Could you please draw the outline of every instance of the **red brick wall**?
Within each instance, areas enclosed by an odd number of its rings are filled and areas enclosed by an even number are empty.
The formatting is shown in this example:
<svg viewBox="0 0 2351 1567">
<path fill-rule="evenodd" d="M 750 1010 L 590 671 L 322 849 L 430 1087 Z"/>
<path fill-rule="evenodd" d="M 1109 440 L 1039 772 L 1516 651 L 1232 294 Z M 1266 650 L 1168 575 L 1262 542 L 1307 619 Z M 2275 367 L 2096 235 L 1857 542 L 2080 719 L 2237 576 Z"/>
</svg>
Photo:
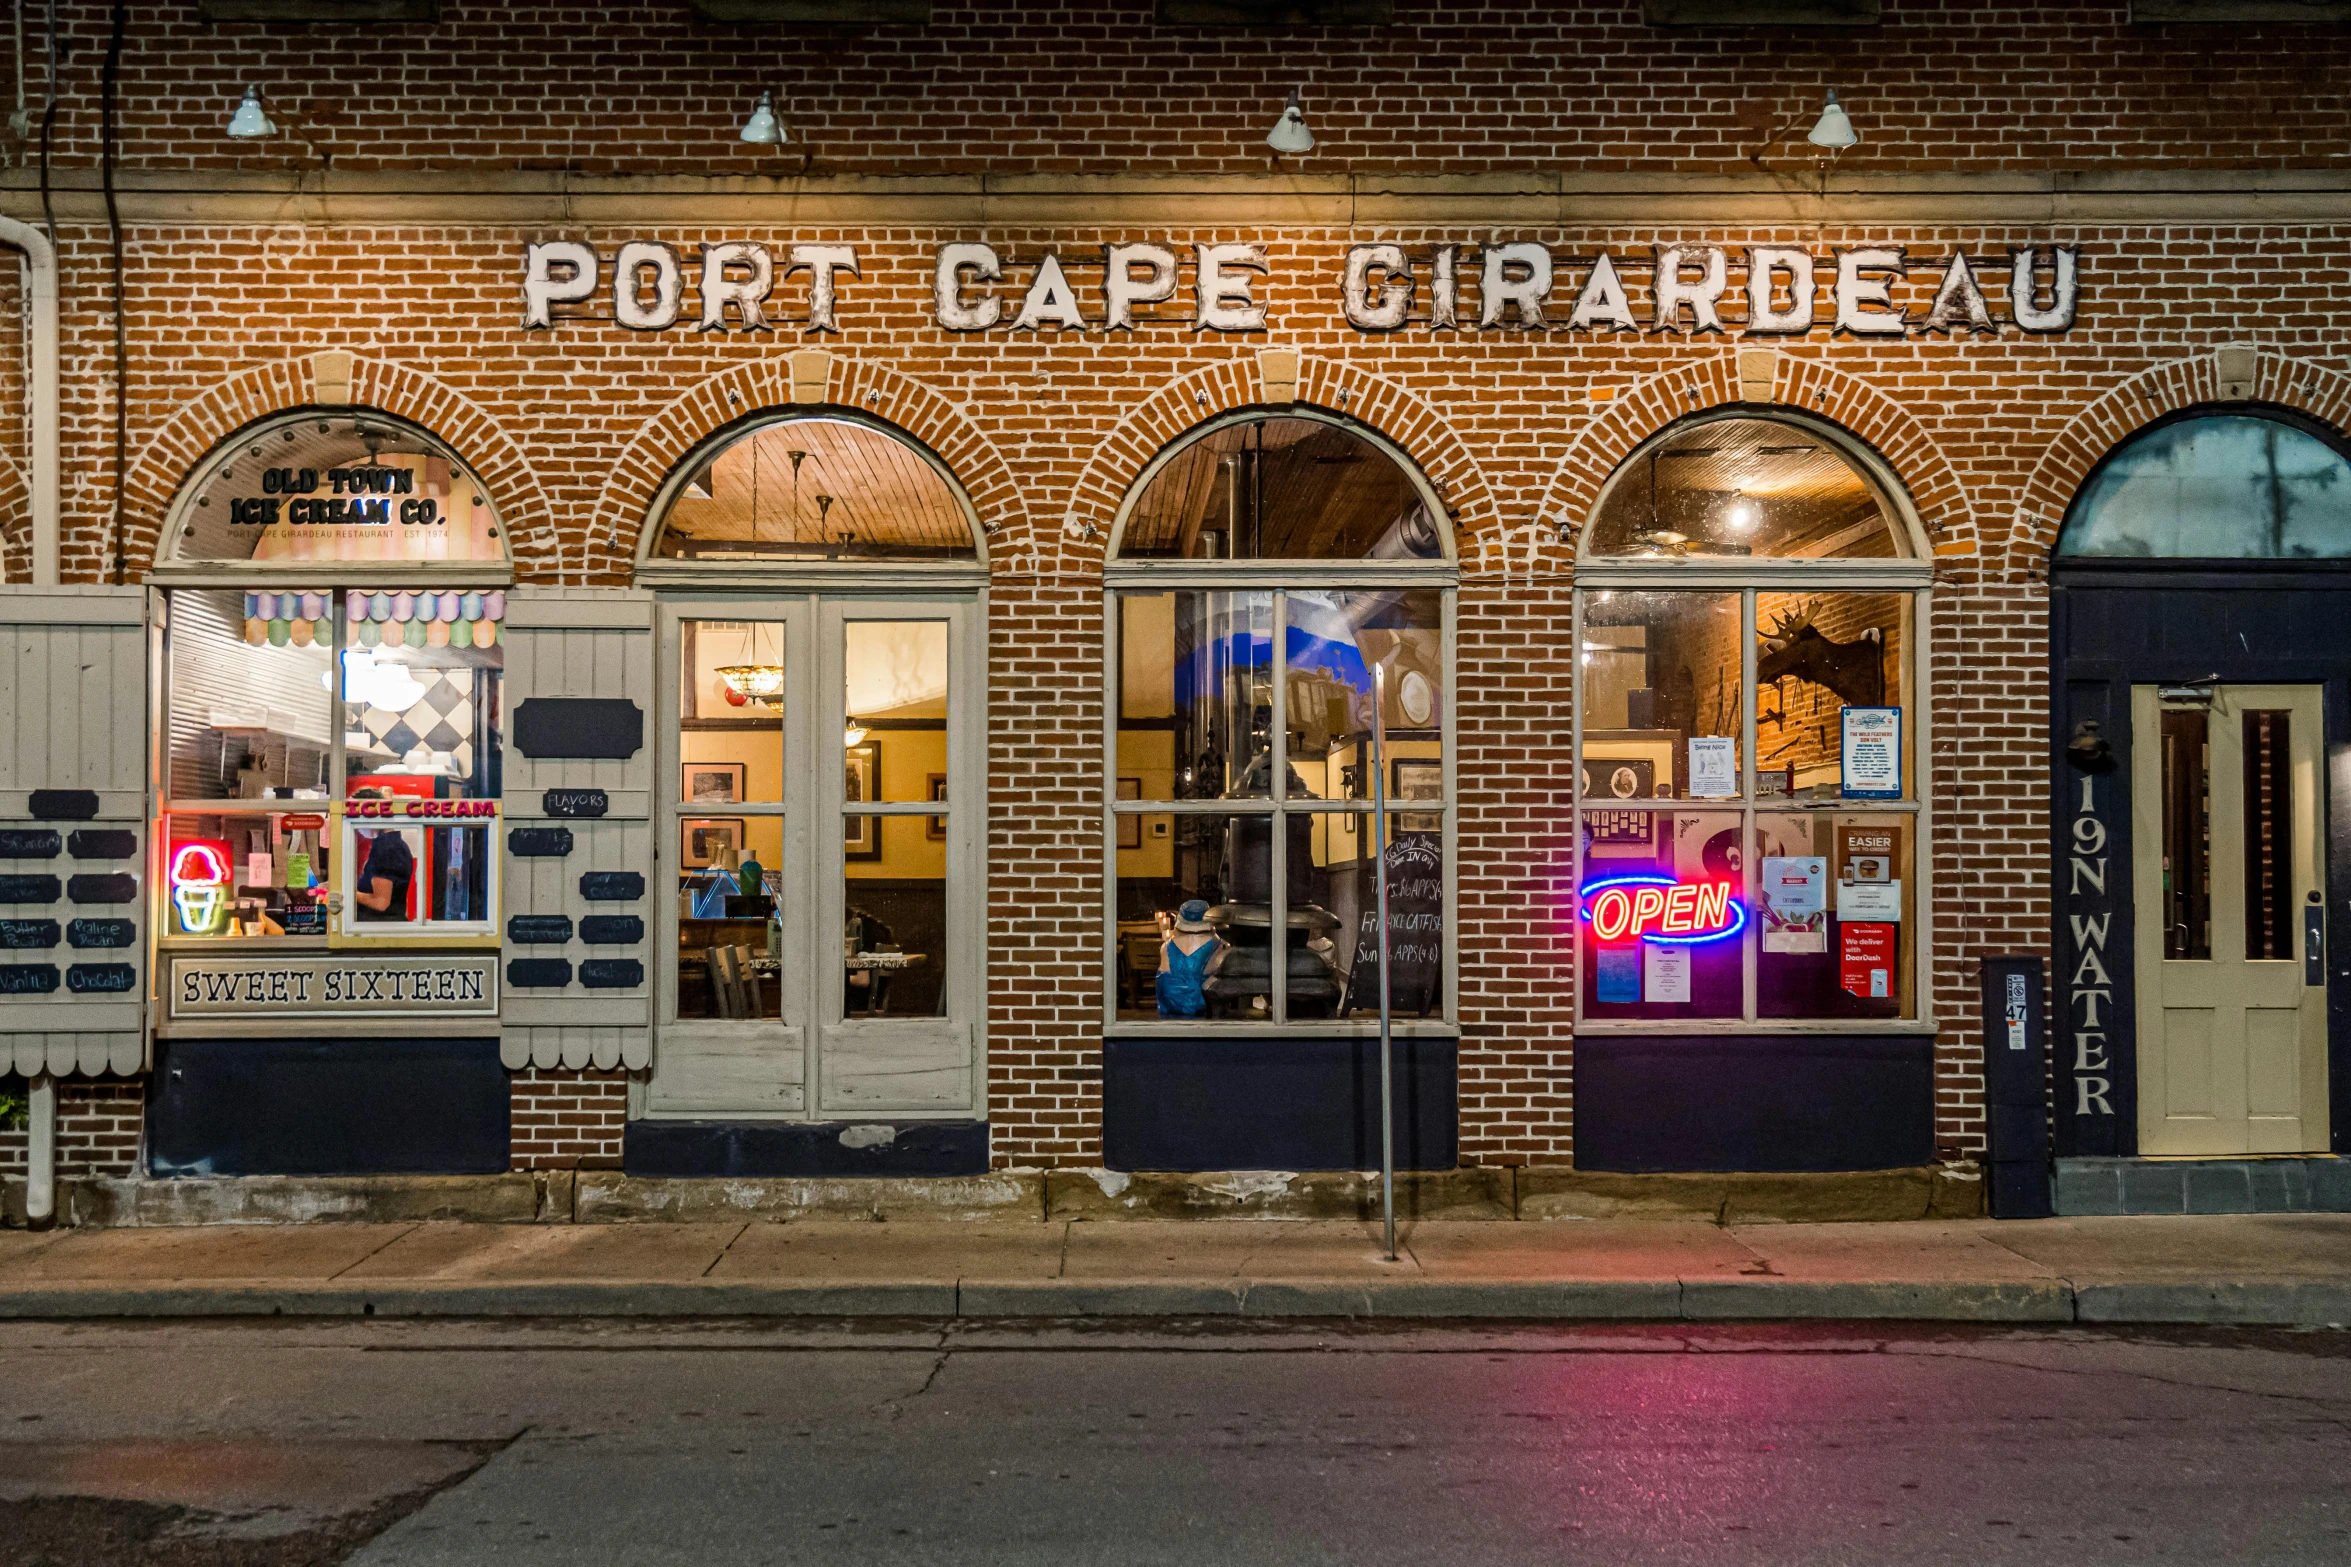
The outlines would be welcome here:
<svg viewBox="0 0 2351 1567">
<path fill-rule="evenodd" d="M 627 1077 L 621 1072 L 531 1068 L 512 1075 L 510 1082 L 512 1161 L 516 1169 L 619 1167 L 627 1108 Z"/>
<path fill-rule="evenodd" d="M 60 1081 L 57 1134 L 57 1172 L 60 1177 L 128 1175 L 136 1168 L 143 1120 L 144 1084 L 132 1082 L 67 1079 Z M 19 1130 L 0 1130 L 0 1173 L 22 1175 L 27 1163 L 27 1132 Z"/>
<path fill-rule="evenodd" d="M 1220 228 L 1175 218 L 1148 231 L 919 222 L 920 209 L 875 228 L 742 221 L 513 225 L 136 218 L 127 229 L 131 406 L 127 555 L 138 574 L 186 469 L 231 429 L 309 398 L 306 356 L 331 347 L 357 355 L 355 397 L 431 426 L 480 468 L 532 579 L 624 581 L 652 489 L 697 438 L 748 409 L 783 402 L 798 332 L 630 334 L 584 309 L 544 334 L 518 329 L 521 248 L 544 237 L 855 244 L 864 275 L 843 280 L 832 397 L 899 422 L 948 459 L 990 525 L 989 1084 L 998 1161 L 1024 1165 L 1100 1158 L 1100 541 L 1137 470 L 1186 427 L 1257 398 L 1256 348 L 1302 351 L 1301 397 L 1381 428 L 1441 485 L 1460 533 L 1462 1147 L 1470 1158 L 1563 1158 L 1572 1151 L 1571 945 L 1562 915 L 1569 859 L 1570 565 L 1555 519 L 1582 520 L 1617 461 L 1671 418 L 1737 398 L 1736 339 L 1647 334 L 1353 333 L 1338 320 L 1337 278 L 1348 241 L 1543 240 L 1564 258 L 1677 241 L 1907 244 L 1919 256 L 2066 242 L 2083 248 L 2082 317 L 2069 335 L 1785 341 L 1775 397 L 1853 428 L 1903 477 L 1938 552 L 1931 733 L 1940 1139 L 1955 1151 L 1982 1145 L 1973 960 L 2048 945 L 2045 602 L 2040 566 L 2074 485 L 2102 451 L 2164 410 L 2212 395 L 2215 346 L 2261 343 L 2263 397 L 2351 421 L 2351 222 L 2223 222 L 1505 227 L 1486 219 L 1304 227 L 1277 179 L 1219 205 Z M 623 14 L 450 2 L 439 29 L 202 29 L 177 5 L 128 52 L 125 179 L 217 189 L 282 173 L 295 142 L 232 149 L 218 134 L 239 83 L 258 79 L 313 122 L 336 181 L 387 168 L 740 173 L 777 166 L 730 139 L 760 83 L 793 83 L 786 109 L 825 173 L 1266 173 L 1260 138 L 1284 90 L 1301 78 L 1321 149 L 1304 173 L 1498 172 L 1539 193 L 1571 175 L 1750 174 L 1763 135 L 1835 80 L 1863 130 L 1837 179 L 2146 165 L 2276 169 L 2351 167 L 2344 29 L 2127 29 L 2120 6 L 2035 8 L 2029 30 L 1978 38 L 1980 8 L 1919 0 L 1867 33 L 1651 33 L 1629 6 L 1456 11 L 1360 33 L 1208 35 L 1150 28 L 1142 7 L 1074 14 L 942 8 L 933 28 L 739 33 L 658 5 Z M 928 322 L 931 246 L 984 235 L 1010 259 L 1093 255 L 1104 240 L 1260 240 L 1272 261 L 1267 332 L 1227 339 L 1190 330 L 1188 289 L 1132 334 L 948 335 Z M 110 356 L 103 228 L 70 196 L 64 246 L 67 573 L 88 580 L 111 567 Z M 562 1163 L 617 1154 L 621 1082 L 605 1074 L 537 1073 L 516 1080 L 517 1163 Z M 87 191 L 100 6 L 81 4 L 58 158 L 65 186 Z M 22 405 L 14 311 L 0 298 L 0 416 Z M 21 537 L 22 502 L 0 466 L 0 528 Z M 22 423 L 0 417 L 0 457 L 24 462 Z M 1552 301 L 1562 320 L 1582 269 L 1565 265 Z M 1473 320 L 1475 249 L 1464 253 L 1465 316 Z M 1900 294 L 1917 312 L 1933 282 L 1920 274 Z M 800 278 L 778 288 L 787 316 L 806 296 Z M 1073 271 L 1095 312 L 1094 270 Z"/>
<path fill-rule="evenodd" d="M 191 1 L 139 6 L 124 55 L 121 145 L 134 168 L 225 170 L 283 167 L 299 143 L 236 147 L 220 133 L 245 83 L 262 84 L 280 121 L 343 172 L 477 166 L 584 172 L 796 173 L 804 145 L 821 173 L 1101 173 L 1129 169 L 1262 173 L 1265 136 L 1288 90 L 1302 87 L 1317 145 L 1308 170 L 1472 172 L 1498 166 L 1615 174 L 1747 171 L 1757 149 L 1794 118 L 1807 129 L 1825 83 L 1838 86 L 1863 135 L 1845 166 L 1863 171 L 2073 169 L 2118 165 L 2335 166 L 2351 163 L 2340 80 L 2351 67 L 2351 36 L 2338 28 L 2285 25 L 2130 27 L 2124 2 L 1989 9 L 1966 0 L 1897 0 L 1879 28 L 1655 30 L 1642 25 L 1639 1 L 1567 6 L 1398 4 L 1395 24 L 1376 28 L 1215 31 L 1154 26 L 1147 0 L 1088 8 L 939 3 L 927 27 L 741 27 L 698 22 L 680 0 L 626 7 L 443 0 L 437 26 L 202 24 Z M 59 4 L 71 54 L 56 156 L 71 169 L 95 162 L 106 4 Z M 775 88 L 795 145 L 788 155 L 744 146 L 736 131 L 762 88 Z"/>
</svg>

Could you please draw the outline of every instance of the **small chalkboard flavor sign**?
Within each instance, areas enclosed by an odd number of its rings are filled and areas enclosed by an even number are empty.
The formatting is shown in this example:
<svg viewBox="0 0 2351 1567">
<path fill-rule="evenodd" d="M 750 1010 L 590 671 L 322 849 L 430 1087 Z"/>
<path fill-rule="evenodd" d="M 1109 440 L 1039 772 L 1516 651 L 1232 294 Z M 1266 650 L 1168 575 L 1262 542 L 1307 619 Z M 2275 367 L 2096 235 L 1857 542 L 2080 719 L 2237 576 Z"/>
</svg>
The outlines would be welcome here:
<svg viewBox="0 0 2351 1567">
<path fill-rule="evenodd" d="M 542 810 L 546 816 L 564 818 L 601 818 L 608 814 L 610 806 L 608 791 L 600 788 L 561 788 L 544 790 L 542 794 Z"/>
<path fill-rule="evenodd" d="M 1428 833 L 1403 833 L 1392 837 L 1387 848 L 1389 972 L 1391 1015 L 1427 1018 L 1441 1009 L 1443 974 L 1443 868 L 1440 836 Z M 1380 995 L 1378 897 L 1375 868 L 1367 861 L 1359 868 L 1359 919 L 1344 1012 L 1377 1014 Z"/>
</svg>

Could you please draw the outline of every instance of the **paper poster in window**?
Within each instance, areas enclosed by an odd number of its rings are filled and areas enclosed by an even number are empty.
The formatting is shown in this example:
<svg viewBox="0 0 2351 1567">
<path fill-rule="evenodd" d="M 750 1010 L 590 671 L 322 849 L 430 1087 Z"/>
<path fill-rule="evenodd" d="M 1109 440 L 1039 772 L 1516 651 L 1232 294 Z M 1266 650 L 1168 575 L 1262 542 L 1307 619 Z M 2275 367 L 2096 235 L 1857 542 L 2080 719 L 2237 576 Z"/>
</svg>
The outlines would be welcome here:
<svg viewBox="0 0 2351 1567">
<path fill-rule="evenodd" d="M 1637 943 L 1631 946 L 1610 946 L 1597 948 L 1596 956 L 1596 1001 L 1603 1003 L 1638 1003 L 1642 998 L 1642 960 Z"/>
<path fill-rule="evenodd" d="M 1643 967 L 1643 999 L 1651 1003 L 1688 1004 L 1692 998 L 1692 948 L 1682 945 L 1668 945 L 1644 941 L 1639 943 Z"/>
<path fill-rule="evenodd" d="M 1873 922 L 1846 922 L 1840 924 L 1840 985 L 1848 994 L 1867 999 L 1890 999 L 1895 995 L 1893 971 L 1896 958 L 1898 926 Z"/>
<path fill-rule="evenodd" d="M 1689 795 L 1697 799 L 1724 799 L 1737 797 L 1740 793 L 1737 771 L 1737 741 L 1730 737 L 1692 737 L 1688 743 L 1689 775 Z"/>
<path fill-rule="evenodd" d="M 1901 748 L 1901 709 L 1896 707 L 1845 707 L 1841 709 L 1842 755 L 1841 796 L 1848 798 L 1897 799 L 1902 796 Z"/>
<path fill-rule="evenodd" d="M 1825 856 L 1768 856 L 1763 859 L 1760 886 L 1763 920 L 1762 951 L 1773 953 L 1824 953 L 1827 949 L 1827 860 Z"/>
</svg>

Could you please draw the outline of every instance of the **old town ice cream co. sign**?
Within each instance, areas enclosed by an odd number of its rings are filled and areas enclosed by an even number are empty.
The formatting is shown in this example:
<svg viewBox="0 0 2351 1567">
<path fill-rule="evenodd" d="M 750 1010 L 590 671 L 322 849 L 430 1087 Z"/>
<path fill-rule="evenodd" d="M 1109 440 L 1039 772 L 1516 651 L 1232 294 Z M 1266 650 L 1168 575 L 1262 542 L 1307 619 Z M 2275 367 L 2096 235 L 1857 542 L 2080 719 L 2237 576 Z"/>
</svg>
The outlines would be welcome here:
<svg viewBox="0 0 2351 1567">
<path fill-rule="evenodd" d="M 1822 256 L 1806 246 L 1669 243 L 1570 256 L 1533 241 L 1482 245 L 1371 243 L 1351 247 L 1335 284 L 1339 315 L 1353 330 L 1545 330 L 1799 336 L 1821 328 L 1855 337 L 2064 332 L 2074 324 L 2081 278 L 2077 247 L 2015 247 L 2002 257 L 1914 256 L 1894 244 L 1839 247 Z M 935 247 L 930 316 L 941 329 L 961 333 L 1130 330 L 1149 322 L 1231 334 L 1263 330 L 1267 308 L 1257 289 L 1273 270 L 1263 246 L 1251 243 L 1117 243 L 1015 258 L 984 242 Z M 703 243 L 692 262 L 668 243 L 631 240 L 608 256 L 586 241 L 534 242 L 524 256 L 524 328 L 547 329 L 568 318 L 605 318 L 632 330 L 765 331 L 784 323 L 808 333 L 836 332 L 844 279 L 863 277 L 856 248 L 834 244 Z M 1934 286 L 1922 302 L 1896 299 L 1914 275 Z"/>
</svg>

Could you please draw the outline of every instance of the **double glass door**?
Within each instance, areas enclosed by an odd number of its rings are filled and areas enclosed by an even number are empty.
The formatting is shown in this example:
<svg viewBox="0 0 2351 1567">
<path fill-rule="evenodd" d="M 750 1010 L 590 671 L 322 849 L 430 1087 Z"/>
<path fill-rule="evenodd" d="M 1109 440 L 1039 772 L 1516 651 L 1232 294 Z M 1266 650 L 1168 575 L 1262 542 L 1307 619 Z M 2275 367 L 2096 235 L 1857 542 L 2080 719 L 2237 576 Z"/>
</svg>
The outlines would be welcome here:
<svg viewBox="0 0 2351 1567">
<path fill-rule="evenodd" d="M 2137 969 L 2140 1153 L 2152 1156 L 2321 1152 L 2329 1145 L 2326 1072 L 2325 939 L 2322 880 L 2321 691 L 2317 686 L 2223 685 L 2170 691 L 2151 686 L 2134 687 L 2134 897 Z"/>
<path fill-rule="evenodd" d="M 965 645 L 967 601 L 799 597 L 667 602 L 660 621 L 669 710 L 664 718 L 660 1033 L 644 1100 L 647 1115 L 826 1119 L 877 1114 L 966 1116 L 976 1109 L 978 914 L 960 907 L 977 887 L 973 723 L 976 705 L 958 687 L 977 662 Z"/>
</svg>

